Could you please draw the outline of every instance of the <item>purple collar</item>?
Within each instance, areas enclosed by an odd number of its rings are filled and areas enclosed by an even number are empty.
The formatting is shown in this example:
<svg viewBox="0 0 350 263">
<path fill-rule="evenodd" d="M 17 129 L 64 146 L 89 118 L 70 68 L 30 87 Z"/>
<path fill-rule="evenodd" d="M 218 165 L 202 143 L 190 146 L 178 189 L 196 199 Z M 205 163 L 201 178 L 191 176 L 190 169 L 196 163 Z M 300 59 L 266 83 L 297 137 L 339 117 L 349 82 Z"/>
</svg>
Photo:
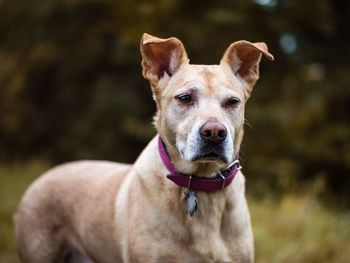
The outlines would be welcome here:
<svg viewBox="0 0 350 263">
<path fill-rule="evenodd" d="M 167 178 L 176 184 L 183 187 L 196 191 L 217 191 L 221 190 L 230 185 L 238 171 L 241 169 L 238 158 L 230 165 L 230 167 L 223 171 L 222 171 L 212 178 L 204 178 L 191 175 L 182 174 L 177 171 L 168 154 L 166 148 L 165 144 L 159 135 L 158 137 L 158 148 L 160 156 L 164 164 L 169 171 L 171 173 L 167 175 Z"/>
</svg>

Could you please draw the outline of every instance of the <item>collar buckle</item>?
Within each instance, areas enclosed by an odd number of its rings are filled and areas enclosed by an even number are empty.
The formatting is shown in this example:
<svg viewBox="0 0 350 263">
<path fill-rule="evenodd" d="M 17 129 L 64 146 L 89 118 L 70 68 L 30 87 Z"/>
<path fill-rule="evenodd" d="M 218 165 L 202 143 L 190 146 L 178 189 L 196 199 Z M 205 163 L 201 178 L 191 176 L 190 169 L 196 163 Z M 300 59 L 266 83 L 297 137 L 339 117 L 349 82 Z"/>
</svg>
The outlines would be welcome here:
<svg viewBox="0 0 350 263">
<path fill-rule="evenodd" d="M 242 165 L 241 167 L 239 159 L 234 160 L 230 165 L 229 165 L 227 169 L 231 169 L 234 165 L 237 165 L 237 169 L 236 167 L 237 171 L 238 171 L 242 169 Z"/>
<path fill-rule="evenodd" d="M 233 166 L 237 165 L 236 171 L 238 171 L 242 169 L 242 166 L 240 165 L 240 161 L 237 159 L 235 160 L 230 164 L 226 170 L 226 171 L 232 169 Z M 223 172 L 219 172 L 218 174 L 221 179 L 222 179 L 221 190 L 225 188 L 225 184 L 226 178 L 222 173 Z"/>
<path fill-rule="evenodd" d="M 235 160 L 229 165 L 227 169 L 229 169 L 233 166 L 237 164 L 238 167 L 242 167 L 240 165 L 240 161 L 237 159 Z"/>
</svg>

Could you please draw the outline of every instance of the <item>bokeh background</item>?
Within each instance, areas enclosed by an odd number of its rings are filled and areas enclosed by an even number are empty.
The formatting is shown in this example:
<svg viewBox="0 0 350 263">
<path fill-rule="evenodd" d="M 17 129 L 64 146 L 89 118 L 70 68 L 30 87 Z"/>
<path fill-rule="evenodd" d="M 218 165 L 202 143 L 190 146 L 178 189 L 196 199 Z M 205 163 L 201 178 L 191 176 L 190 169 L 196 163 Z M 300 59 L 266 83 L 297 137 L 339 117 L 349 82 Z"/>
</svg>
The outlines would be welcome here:
<svg viewBox="0 0 350 263">
<path fill-rule="evenodd" d="M 191 0 L 126 1 L 98 0 L 0 0 L 0 262 L 17 262 L 13 237 L 12 215 L 18 202 L 26 187 L 47 168 L 59 163 L 81 159 L 103 159 L 127 162 L 133 162 L 146 144 L 156 133 L 151 123 L 155 107 L 148 84 L 141 76 L 139 41 L 143 31 L 162 37 L 176 36 L 183 40 L 193 64 L 209 64 L 218 63 L 226 47 L 235 40 L 265 41 L 276 58 L 273 62 L 263 60 L 261 64 L 261 77 L 247 106 L 247 125 L 241 156 L 247 180 L 247 192 L 254 226 L 257 262 L 350 262 L 350 128 L 349 124 L 350 104 L 350 45 L 349 0 Z"/>
</svg>

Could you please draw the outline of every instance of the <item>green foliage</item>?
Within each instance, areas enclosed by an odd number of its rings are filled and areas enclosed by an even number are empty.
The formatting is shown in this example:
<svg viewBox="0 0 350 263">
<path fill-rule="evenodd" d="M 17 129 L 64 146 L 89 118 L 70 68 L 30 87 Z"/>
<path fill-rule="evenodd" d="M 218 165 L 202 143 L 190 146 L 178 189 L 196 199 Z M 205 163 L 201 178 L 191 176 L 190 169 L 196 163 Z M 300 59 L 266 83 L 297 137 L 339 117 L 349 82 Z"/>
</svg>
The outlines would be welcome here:
<svg viewBox="0 0 350 263">
<path fill-rule="evenodd" d="M 326 262 L 343 263 L 348 262 L 350 257 L 349 243 L 350 231 L 350 213 L 329 210 L 322 207 L 312 195 L 285 195 L 277 201 L 251 199 L 249 203 L 252 215 L 252 220 L 255 237 L 256 251 L 256 261 L 262 263 L 278 263 L 282 262 L 295 263 L 303 262 L 316 263 Z"/>
</svg>

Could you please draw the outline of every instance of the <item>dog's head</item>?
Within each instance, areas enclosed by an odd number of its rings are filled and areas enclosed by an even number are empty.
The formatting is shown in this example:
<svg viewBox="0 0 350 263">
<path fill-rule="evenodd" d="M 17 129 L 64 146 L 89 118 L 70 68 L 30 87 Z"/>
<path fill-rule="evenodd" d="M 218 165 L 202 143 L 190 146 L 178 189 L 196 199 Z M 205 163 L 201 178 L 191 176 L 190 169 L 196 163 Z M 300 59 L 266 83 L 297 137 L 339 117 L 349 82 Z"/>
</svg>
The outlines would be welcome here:
<svg viewBox="0 0 350 263">
<path fill-rule="evenodd" d="M 210 166 L 214 170 L 221 169 L 230 164 L 238 153 L 243 135 L 244 115 L 245 104 L 251 93 L 252 89 L 259 77 L 259 64 L 262 54 L 272 61 L 273 57 L 269 52 L 265 43 L 253 43 L 246 41 L 238 41 L 231 44 L 224 54 L 219 65 L 191 65 L 182 42 L 176 38 L 161 39 L 145 33 L 142 38 L 140 47 L 142 58 L 143 76 L 149 80 L 158 111 L 154 121 L 159 133 L 167 145 L 170 155 L 180 171 L 190 173 L 204 165 L 207 171 Z"/>
</svg>

